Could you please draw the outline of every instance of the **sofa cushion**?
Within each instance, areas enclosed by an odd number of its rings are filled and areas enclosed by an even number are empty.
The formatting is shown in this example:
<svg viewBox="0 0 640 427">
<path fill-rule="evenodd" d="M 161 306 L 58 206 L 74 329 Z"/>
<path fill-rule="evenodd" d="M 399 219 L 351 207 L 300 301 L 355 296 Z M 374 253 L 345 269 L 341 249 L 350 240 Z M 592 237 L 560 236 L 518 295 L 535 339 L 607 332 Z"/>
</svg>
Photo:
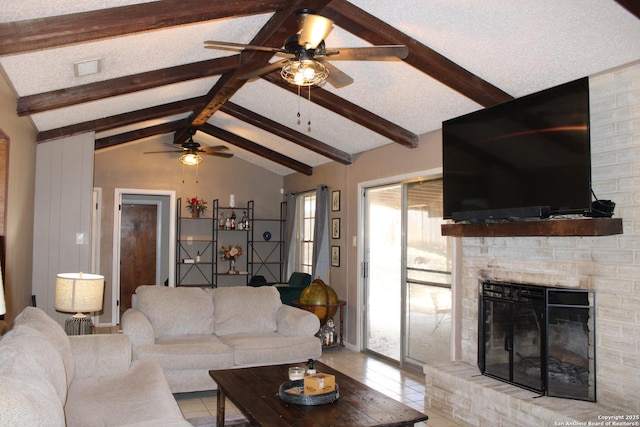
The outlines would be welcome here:
<svg viewBox="0 0 640 427">
<path fill-rule="evenodd" d="M 151 285 L 143 285 L 136 289 L 135 307 L 147 316 L 153 326 L 156 338 L 188 334 L 210 334 L 214 332 L 214 325 L 213 316 L 214 308 L 210 289 L 180 287 L 176 288 Z"/>
<path fill-rule="evenodd" d="M 178 425 L 190 426 L 184 419 L 175 399 L 171 393 L 166 379 L 158 362 L 150 360 L 143 361 L 133 361 L 130 369 L 126 374 L 95 378 L 77 378 L 69 389 L 69 397 L 65 409 L 67 426 L 72 427 L 76 426 L 85 427 L 111 425 L 136 425 L 136 423 L 147 423 L 141 425 L 167 425 L 174 422 Z"/>
<path fill-rule="evenodd" d="M 128 336 L 121 334 L 93 334 L 91 335 L 81 335 L 69 337 L 72 350 L 76 363 L 76 378 L 83 377 L 100 377 L 125 373 L 129 370 L 132 359 L 133 359 L 131 341 Z"/>
<path fill-rule="evenodd" d="M 216 336 L 210 334 L 202 335 L 187 335 L 158 339 L 156 344 L 137 347 L 136 359 L 144 359 L 148 358 L 157 360 L 164 370 L 179 369 L 221 369 L 233 367 L 233 358 L 232 349 L 226 345 Z"/>
<path fill-rule="evenodd" d="M 263 333 L 259 334 L 235 334 L 227 335 L 221 338 L 223 342 L 233 349 L 234 359 L 235 366 L 251 366 L 269 364 L 291 363 L 305 361 L 311 358 L 319 358 L 322 354 L 322 346 L 320 340 L 314 336 L 291 336 L 287 337 L 274 333 Z"/>
<path fill-rule="evenodd" d="M 75 377 L 75 361 L 73 357 L 68 337 L 63 328 L 52 318 L 39 308 L 33 307 L 27 307 L 14 319 L 14 326 L 24 325 L 34 329 L 41 333 L 44 338 L 58 351 L 63 361 L 66 374 L 67 386 L 69 386 Z"/>
<path fill-rule="evenodd" d="M 17 325 L 5 335 L 0 343 L 0 373 L 20 377 L 31 377 L 53 386 L 59 400 L 63 405 L 67 397 L 67 382 L 64 364 L 59 352 L 35 329 L 22 325 Z"/>
<path fill-rule="evenodd" d="M 65 419 L 63 405 L 52 385 L 38 378 L 0 374 L 0 380 L 2 397 L 0 399 L 0 426 L 65 426 Z"/>
<path fill-rule="evenodd" d="M 262 287 L 237 287 L 217 288 L 213 290 L 213 298 L 215 309 L 215 333 L 219 336 L 240 333 L 264 333 L 273 332 L 277 329 L 276 315 L 282 304 L 278 291 L 274 287 L 266 286 Z"/>
</svg>

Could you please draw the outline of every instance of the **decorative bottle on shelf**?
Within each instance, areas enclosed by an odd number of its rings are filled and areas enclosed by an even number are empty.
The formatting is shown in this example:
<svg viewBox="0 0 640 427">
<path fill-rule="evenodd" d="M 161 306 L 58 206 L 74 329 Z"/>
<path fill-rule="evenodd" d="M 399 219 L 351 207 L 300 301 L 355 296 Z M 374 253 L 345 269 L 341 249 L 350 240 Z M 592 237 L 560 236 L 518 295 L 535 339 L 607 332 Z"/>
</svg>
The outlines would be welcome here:
<svg viewBox="0 0 640 427">
<path fill-rule="evenodd" d="M 201 258 L 200 252 L 198 250 L 195 260 L 195 262 L 198 263 L 200 262 Z"/>
<path fill-rule="evenodd" d="M 220 229 L 224 229 L 225 227 L 225 217 L 223 212 L 220 212 L 219 215 L 219 227 Z"/>
<path fill-rule="evenodd" d="M 236 228 L 236 216 L 235 211 L 232 211 L 230 219 L 230 228 L 231 230 L 235 230 Z"/>
<path fill-rule="evenodd" d="M 241 221 L 242 227 L 244 230 L 248 230 L 249 228 L 249 221 L 246 212 L 243 212 L 243 215 Z"/>
<path fill-rule="evenodd" d="M 224 230 L 230 230 L 231 228 L 231 220 L 229 214 L 226 215 Z"/>
</svg>

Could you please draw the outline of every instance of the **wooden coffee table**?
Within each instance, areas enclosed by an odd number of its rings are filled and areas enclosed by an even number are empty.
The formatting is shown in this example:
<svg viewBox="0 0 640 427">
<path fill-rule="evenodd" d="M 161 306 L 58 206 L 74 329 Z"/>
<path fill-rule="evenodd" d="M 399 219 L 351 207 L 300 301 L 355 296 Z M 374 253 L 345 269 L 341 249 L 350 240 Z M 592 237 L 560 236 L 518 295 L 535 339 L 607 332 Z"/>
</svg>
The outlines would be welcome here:
<svg viewBox="0 0 640 427">
<path fill-rule="evenodd" d="M 212 370 L 208 373 L 218 385 L 217 402 L 217 426 L 224 427 L 225 397 L 228 397 L 254 426 L 345 426 L 361 427 L 370 426 L 409 426 L 429 418 L 425 415 L 317 361 L 315 365 L 316 371 L 335 375 L 339 390 L 339 399 L 332 403 L 314 406 L 299 405 L 287 403 L 281 400 L 278 394 L 280 384 L 288 381 L 288 367 L 301 364 L 292 364 L 221 370 Z"/>
</svg>

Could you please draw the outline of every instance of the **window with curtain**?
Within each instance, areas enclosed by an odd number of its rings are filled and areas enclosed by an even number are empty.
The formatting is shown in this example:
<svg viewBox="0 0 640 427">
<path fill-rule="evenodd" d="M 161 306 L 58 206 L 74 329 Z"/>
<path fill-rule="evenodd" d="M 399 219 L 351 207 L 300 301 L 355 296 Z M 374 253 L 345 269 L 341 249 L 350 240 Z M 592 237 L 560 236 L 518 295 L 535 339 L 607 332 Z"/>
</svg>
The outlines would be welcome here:
<svg viewBox="0 0 640 427">
<path fill-rule="evenodd" d="M 299 195 L 297 217 L 298 228 L 297 233 L 299 251 L 296 261 L 296 271 L 312 274 L 313 268 L 314 225 L 315 221 L 316 201 L 316 195 L 315 191 Z"/>
</svg>

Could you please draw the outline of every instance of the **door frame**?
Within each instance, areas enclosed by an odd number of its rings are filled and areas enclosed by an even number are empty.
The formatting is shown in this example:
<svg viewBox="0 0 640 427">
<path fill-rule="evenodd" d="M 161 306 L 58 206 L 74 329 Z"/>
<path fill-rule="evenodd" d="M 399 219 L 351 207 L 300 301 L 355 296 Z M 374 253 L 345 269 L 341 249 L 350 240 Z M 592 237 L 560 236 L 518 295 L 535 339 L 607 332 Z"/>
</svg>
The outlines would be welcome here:
<svg viewBox="0 0 640 427">
<path fill-rule="evenodd" d="M 93 205 L 91 223 L 90 246 L 91 251 L 90 262 L 91 264 L 90 269 L 92 273 L 100 274 L 100 253 L 102 224 L 102 218 L 100 214 L 102 210 L 102 198 L 103 192 L 101 187 L 94 187 L 92 193 L 92 207 Z M 100 317 L 101 315 L 97 312 L 92 314 L 91 318 L 94 325 L 101 326 Z"/>
<path fill-rule="evenodd" d="M 357 277 L 356 307 L 360 308 L 356 312 L 356 335 L 357 351 L 365 351 L 365 338 L 364 334 L 366 330 L 365 322 L 366 318 L 364 313 L 366 309 L 364 267 L 366 262 L 365 231 L 365 216 L 366 212 L 364 196 L 365 190 L 369 188 L 401 183 L 405 181 L 420 179 L 431 179 L 442 176 L 442 167 L 436 168 L 383 178 L 358 183 L 358 189 L 357 212 L 358 217 L 357 226 L 357 239 L 356 246 L 361 249 L 356 251 L 357 255 L 357 264 L 359 267 Z M 455 270 L 455 261 L 451 269 Z M 452 311 L 452 318 L 455 318 L 455 313 Z M 456 341 L 452 339 L 452 348 Z M 452 294 L 455 288 L 452 284 Z M 455 310 L 455 303 L 452 309 Z"/>
<path fill-rule="evenodd" d="M 118 305 L 120 290 L 120 263 L 121 211 L 120 207 L 123 202 L 124 195 L 164 196 L 169 196 L 169 220 L 168 239 L 169 243 L 168 254 L 168 286 L 175 287 L 175 252 L 176 230 L 176 192 L 172 190 L 152 190 L 138 189 L 116 188 L 114 194 L 114 205 L 113 250 L 112 279 L 113 283 L 112 290 L 112 324 L 116 325 L 120 323 L 120 315 Z M 158 209 L 158 239 L 161 239 L 162 227 L 162 209 Z M 161 201 L 154 203 L 149 200 L 140 200 L 136 203 L 145 204 L 157 204 L 161 206 Z M 160 280 L 159 275 L 156 275 L 156 280 Z M 129 203 L 134 198 L 129 198 Z M 156 263 L 158 269 L 160 264 Z"/>
</svg>

